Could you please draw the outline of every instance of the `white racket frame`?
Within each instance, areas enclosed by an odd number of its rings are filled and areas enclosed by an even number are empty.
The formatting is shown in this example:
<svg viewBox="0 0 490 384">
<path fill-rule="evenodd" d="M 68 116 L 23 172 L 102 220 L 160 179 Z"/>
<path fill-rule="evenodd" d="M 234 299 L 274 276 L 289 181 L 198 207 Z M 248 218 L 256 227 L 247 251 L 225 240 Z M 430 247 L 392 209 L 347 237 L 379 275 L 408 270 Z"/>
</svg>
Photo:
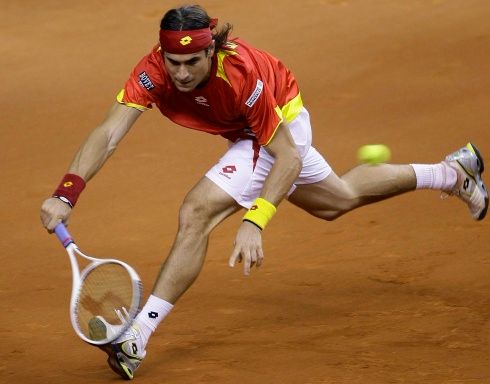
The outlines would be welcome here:
<svg viewBox="0 0 490 384">
<path fill-rule="evenodd" d="M 131 266 L 126 263 L 116 259 L 102 259 L 89 256 L 83 253 L 75 243 L 63 224 L 59 224 L 55 229 L 57 237 L 65 248 L 70 261 L 72 272 L 72 289 L 70 303 L 70 319 L 74 330 L 79 337 L 86 342 L 93 345 L 102 345 L 110 343 L 115 340 L 127 330 L 138 313 L 142 297 L 142 283 L 138 274 Z M 88 274 L 96 268 L 106 264 L 117 264 L 126 269 L 131 280 L 133 296 L 130 308 L 126 308 L 129 315 L 127 321 L 121 324 L 121 327 L 117 333 L 111 334 L 111 337 L 100 340 L 93 340 L 87 337 L 80 329 L 77 309 L 84 280 Z M 80 273 L 80 268 L 77 259 L 77 255 L 85 259 L 90 262 Z M 114 308 L 117 309 L 121 310 L 121 308 Z"/>
</svg>

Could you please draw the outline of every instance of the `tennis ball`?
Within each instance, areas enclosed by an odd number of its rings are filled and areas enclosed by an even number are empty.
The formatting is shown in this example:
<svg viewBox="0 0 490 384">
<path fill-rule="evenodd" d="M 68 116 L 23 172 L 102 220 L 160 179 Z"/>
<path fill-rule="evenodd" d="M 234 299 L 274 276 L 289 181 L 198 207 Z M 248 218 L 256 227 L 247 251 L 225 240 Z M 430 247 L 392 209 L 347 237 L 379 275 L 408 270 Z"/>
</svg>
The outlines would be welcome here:
<svg viewBox="0 0 490 384">
<path fill-rule="evenodd" d="M 374 164 L 384 163 L 390 160 L 391 156 L 391 150 L 386 145 L 382 144 L 371 144 L 369 145 L 365 145 L 360 147 L 357 152 L 358 160 L 363 163 Z"/>
</svg>

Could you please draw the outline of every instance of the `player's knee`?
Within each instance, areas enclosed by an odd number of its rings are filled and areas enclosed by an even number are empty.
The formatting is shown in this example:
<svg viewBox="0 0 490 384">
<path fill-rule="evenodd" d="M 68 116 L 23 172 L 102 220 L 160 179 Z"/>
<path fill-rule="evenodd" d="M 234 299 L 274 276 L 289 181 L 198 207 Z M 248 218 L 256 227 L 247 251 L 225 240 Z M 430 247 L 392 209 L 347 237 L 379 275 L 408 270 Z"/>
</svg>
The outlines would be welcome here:
<svg viewBox="0 0 490 384">
<path fill-rule="evenodd" d="M 326 221 L 333 221 L 342 215 L 347 212 L 337 210 L 321 210 L 312 212 L 311 213 L 315 216 Z"/>
<path fill-rule="evenodd" d="M 358 206 L 357 199 L 353 197 L 352 199 L 347 198 L 336 201 L 338 202 L 334 206 L 327 209 L 321 209 L 311 212 L 313 215 L 324 220 L 329 221 L 333 221 L 350 211 L 354 209 Z"/>
<path fill-rule="evenodd" d="M 179 216 L 179 231 L 198 233 L 206 234 L 209 230 L 208 228 L 209 218 L 207 212 L 206 205 L 202 201 L 196 200 L 190 200 L 186 199 L 182 205 L 180 209 Z"/>
</svg>

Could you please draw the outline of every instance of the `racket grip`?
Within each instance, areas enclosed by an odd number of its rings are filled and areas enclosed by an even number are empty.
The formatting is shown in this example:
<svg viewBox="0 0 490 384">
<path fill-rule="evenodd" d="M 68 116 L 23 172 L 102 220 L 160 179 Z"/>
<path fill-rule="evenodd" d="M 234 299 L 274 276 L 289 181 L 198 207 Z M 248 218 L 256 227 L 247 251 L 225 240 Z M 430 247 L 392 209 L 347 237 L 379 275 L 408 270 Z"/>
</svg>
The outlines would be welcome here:
<svg viewBox="0 0 490 384">
<path fill-rule="evenodd" d="M 56 235 L 58 239 L 65 248 L 70 244 L 74 242 L 71 236 L 63 223 L 59 223 L 55 228 L 54 230 Z"/>
</svg>

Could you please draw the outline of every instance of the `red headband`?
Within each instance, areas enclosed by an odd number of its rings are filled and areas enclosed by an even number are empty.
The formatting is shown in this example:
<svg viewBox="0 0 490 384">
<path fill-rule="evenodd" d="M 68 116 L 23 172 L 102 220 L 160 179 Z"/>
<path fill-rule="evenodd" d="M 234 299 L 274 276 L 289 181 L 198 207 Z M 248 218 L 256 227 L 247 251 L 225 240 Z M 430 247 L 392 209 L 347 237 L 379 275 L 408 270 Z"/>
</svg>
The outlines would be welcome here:
<svg viewBox="0 0 490 384">
<path fill-rule="evenodd" d="M 207 28 L 191 30 L 184 30 L 178 31 L 161 29 L 159 34 L 161 47 L 163 51 L 173 54 L 188 54 L 197 52 L 210 46 L 212 42 L 212 35 L 211 30 L 215 28 L 217 24 L 218 19 L 211 19 L 209 27 Z"/>
</svg>

